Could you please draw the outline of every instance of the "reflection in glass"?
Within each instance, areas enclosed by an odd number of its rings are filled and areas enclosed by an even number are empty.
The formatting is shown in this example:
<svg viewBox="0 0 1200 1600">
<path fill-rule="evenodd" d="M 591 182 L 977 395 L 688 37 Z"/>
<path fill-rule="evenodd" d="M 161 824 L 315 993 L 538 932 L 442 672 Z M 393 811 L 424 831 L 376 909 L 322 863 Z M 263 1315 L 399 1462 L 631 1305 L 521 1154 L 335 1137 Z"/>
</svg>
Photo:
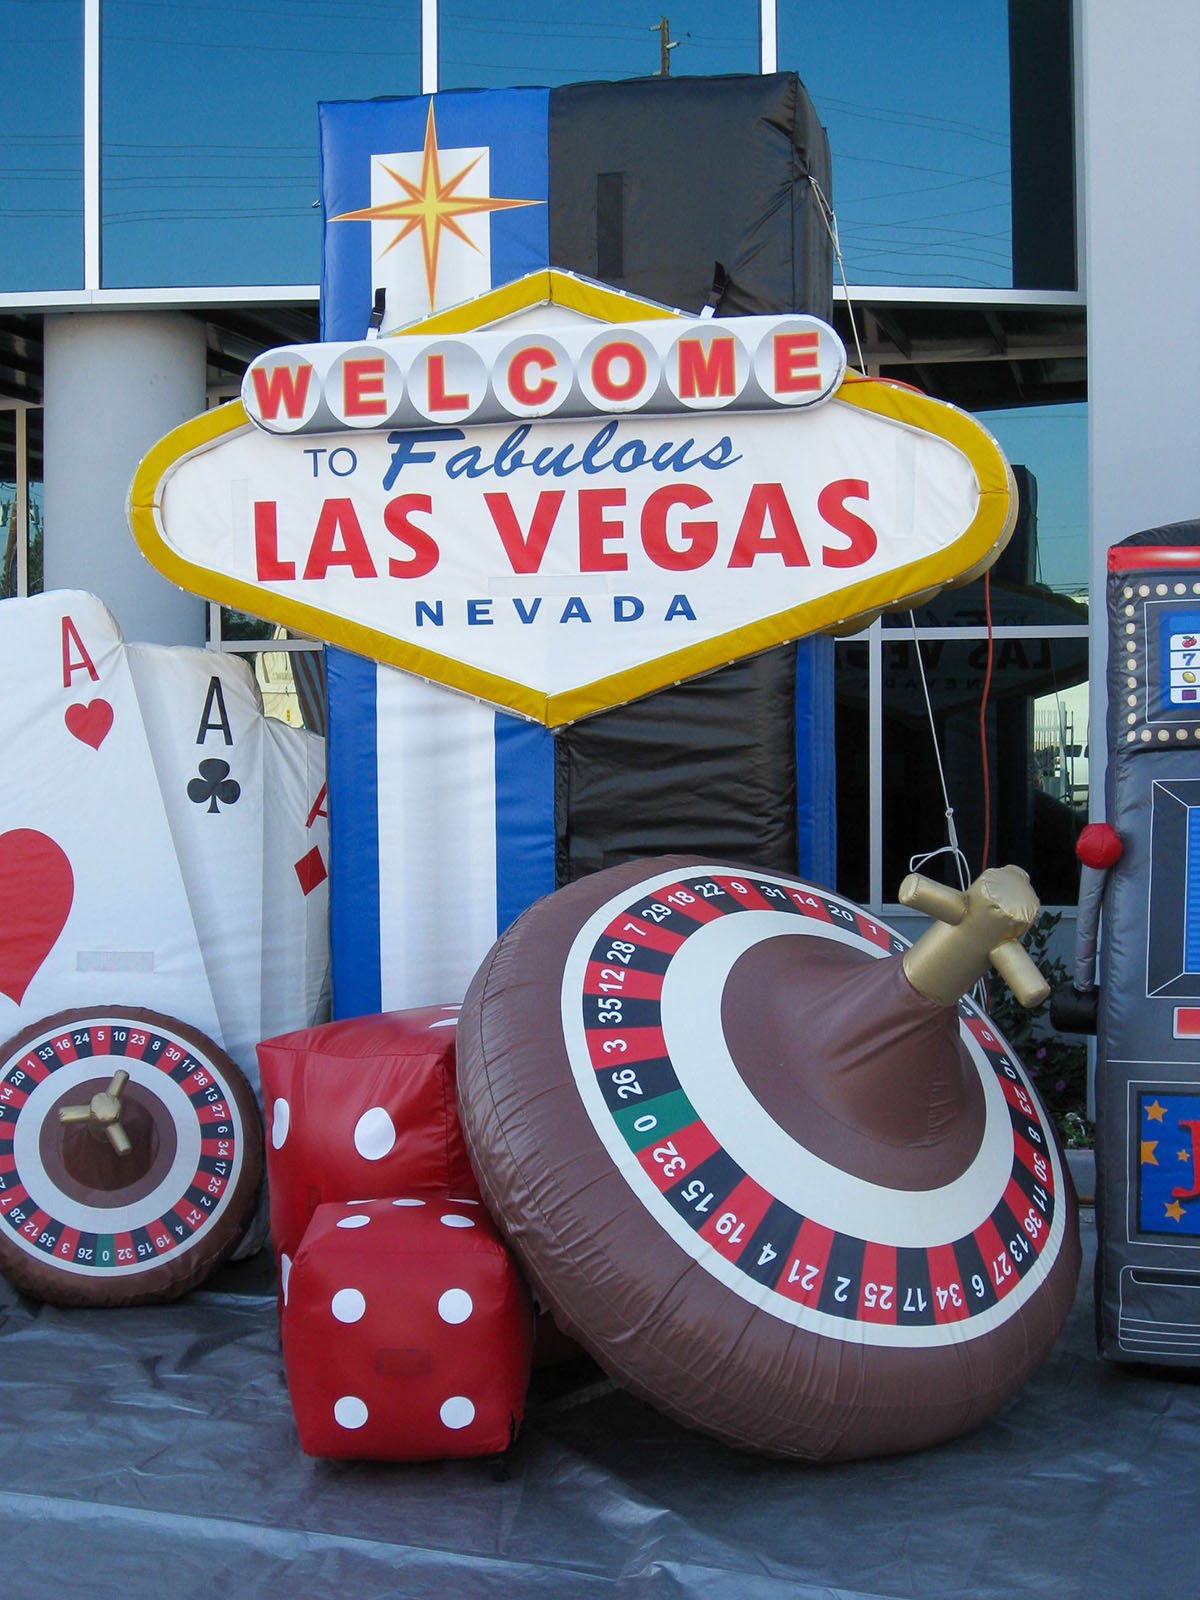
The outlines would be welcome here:
<svg viewBox="0 0 1200 1600">
<path fill-rule="evenodd" d="M 326 732 L 326 696 L 324 651 L 320 649 L 298 651 L 260 651 L 239 653 L 255 677 L 262 697 L 264 714 L 294 727 L 302 727 L 323 736 Z M 280 637 L 289 637 L 284 629 L 271 630 Z"/>
<path fill-rule="evenodd" d="M 1052 627 L 1088 625 L 1086 457 L 1086 418 L 1081 419 L 1082 437 L 1076 437 L 1074 424 L 1060 436 L 1061 450 L 1055 455 L 1045 439 L 1039 452 L 1039 473 L 1045 469 L 1047 486 L 1025 466 L 1014 466 L 1018 508 L 1016 523 L 1006 547 L 991 568 L 986 587 L 983 578 L 956 589 L 947 589 L 916 610 L 917 626 L 987 627 L 989 616 L 993 627 L 1013 626 L 1039 631 Z M 884 615 L 887 626 L 909 627 L 910 613 L 897 611 Z M 1043 407 L 1047 411 L 1083 412 L 1084 407 Z"/>
<path fill-rule="evenodd" d="M 319 200 L 317 102 L 412 93 L 419 91 L 419 0 L 401 0 L 385 7 L 361 0 L 331 6 L 280 0 L 257 0 L 253 6 L 178 0 L 166 5 L 106 0 L 103 9 L 103 252 L 105 286 L 314 283 L 320 276 L 321 218 Z"/>
<path fill-rule="evenodd" d="M 508 87 L 534 84 L 555 86 L 571 82 L 654 76 L 661 71 L 663 41 L 660 16 L 631 0 L 611 0 L 605 7 L 562 7 L 545 0 L 511 0 L 501 9 L 477 0 L 454 0 L 439 12 L 440 78 L 441 88 Z M 667 63 L 672 76 L 758 72 L 760 64 L 758 0 L 685 0 L 669 7 Z"/>
<path fill-rule="evenodd" d="M 222 606 L 220 612 L 220 630 L 222 640 L 227 642 L 272 639 L 275 635 L 276 625 L 249 613 Z"/>
<path fill-rule="evenodd" d="M 1028 580 L 1075 599 L 1081 611 L 1078 620 L 1086 620 L 1088 571 L 1087 403 L 1019 407 L 977 414 L 977 419 L 996 439 L 1010 463 L 1023 465 L 1033 482 L 1019 481 L 1018 492 L 1028 498 L 1032 489 L 1032 530 L 1023 535 L 1033 548 Z"/>
<path fill-rule="evenodd" d="M 77 288 L 83 285 L 82 58 L 83 21 L 81 0 L 8 0 L 0 9 L 0 60 L 5 63 L 0 109 L 0 211 L 5 221 L 0 233 L 0 292 Z"/>
<path fill-rule="evenodd" d="M 23 593 L 40 593 L 42 588 L 43 517 L 42 513 L 41 446 L 42 414 L 40 410 L 24 412 L 24 449 L 22 445 L 22 417 L 16 410 L 0 410 L 0 598 L 10 598 Z M 23 485 L 20 461 L 23 454 L 27 477 Z M 25 581 L 22 588 L 22 555 L 24 555 Z"/>
<path fill-rule="evenodd" d="M 31 594 L 41 593 L 43 589 L 44 503 L 44 413 L 40 408 L 26 413 L 26 439 L 29 511 L 28 567 L 26 593 Z"/>
<path fill-rule="evenodd" d="M 885 637 L 882 643 L 883 749 L 882 782 L 883 893 L 892 901 L 913 857 L 946 844 L 939 752 L 958 836 L 972 875 L 981 870 L 986 836 L 988 865 L 1014 862 L 1027 870 L 1044 904 L 1074 904 L 1079 877 L 1073 843 L 1087 816 L 1087 640 L 1031 637 L 993 641 L 986 712 L 981 722 L 980 709 L 989 668 L 987 640 L 928 639 L 919 645 L 934 718 L 931 730 L 914 641 Z M 866 762 L 838 760 L 839 888 L 857 899 L 869 899 L 864 833 L 841 823 L 865 815 Z M 839 752 L 867 749 L 868 646 L 864 639 L 839 646 L 836 684 Z M 929 875 L 956 883 L 950 860 L 943 856 L 921 868 Z M 988 803 L 985 808 L 983 750 L 986 739 Z"/>
<path fill-rule="evenodd" d="M 1006 0 L 918 0 L 903 6 L 880 6 L 876 0 L 778 0 L 779 67 L 798 72 L 827 128 L 833 156 L 833 196 L 848 279 L 851 283 L 1005 288 L 1012 285 L 1008 27 Z"/>
<path fill-rule="evenodd" d="M 11 598 L 17 594 L 19 535 L 21 523 L 17 484 L 16 451 L 16 413 L 10 410 L 0 411 L 0 553 L 2 557 L 0 568 L 0 598 Z"/>
</svg>

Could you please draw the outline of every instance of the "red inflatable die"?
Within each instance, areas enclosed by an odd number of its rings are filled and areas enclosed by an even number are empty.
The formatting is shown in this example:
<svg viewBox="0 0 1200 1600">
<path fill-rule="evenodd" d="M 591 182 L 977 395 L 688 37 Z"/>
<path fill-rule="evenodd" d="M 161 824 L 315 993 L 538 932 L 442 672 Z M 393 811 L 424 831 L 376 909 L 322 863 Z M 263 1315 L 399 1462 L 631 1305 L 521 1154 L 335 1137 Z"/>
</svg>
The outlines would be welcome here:
<svg viewBox="0 0 1200 1600">
<path fill-rule="evenodd" d="M 428 1196 L 319 1206 L 297 1252 L 287 1284 L 281 1326 L 287 1382 L 303 1451 L 320 1457 L 406 1461 L 498 1454 L 511 1445 L 523 1416 L 533 1337 L 533 1312 L 528 1290 L 481 1204 Z"/>
<path fill-rule="evenodd" d="M 458 1118 L 455 1081 L 455 1026 L 458 1008 L 446 1006 L 346 1019 L 277 1037 L 258 1045 L 267 1134 L 266 1147 L 271 1233 L 284 1279 L 316 1207 L 329 1202 L 429 1194 L 450 1194 L 478 1200 L 479 1191 L 468 1160 Z"/>
</svg>

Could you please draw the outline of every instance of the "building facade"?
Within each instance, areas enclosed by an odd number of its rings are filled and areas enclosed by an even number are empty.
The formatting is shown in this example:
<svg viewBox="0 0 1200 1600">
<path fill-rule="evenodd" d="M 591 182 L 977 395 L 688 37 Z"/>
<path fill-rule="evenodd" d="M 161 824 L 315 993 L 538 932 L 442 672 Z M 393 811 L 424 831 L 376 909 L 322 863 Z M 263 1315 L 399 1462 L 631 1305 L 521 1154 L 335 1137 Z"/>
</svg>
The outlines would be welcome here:
<svg viewBox="0 0 1200 1600">
<path fill-rule="evenodd" d="M 263 0 L 244 8 L 206 0 L 12 0 L 0 10 L 0 42 L 13 70 L 1 116 L 3 231 L 0 241 L 0 594 L 63 586 L 90 588 L 109 604 L 128 637 L 267 653 L 284 715 L 320 717 L 309 669 L 298 697 L 283 657 L 320 658 L 309 641 L 277 639 L 265 624 L 179 594 L 146 566 L 125 528 L 124 498 L 139 455 L 174 424 L 236 393 L 243 368 L 263 347 L 317 337 L 321 235 L 317 102 L 589 79 L 793 70 L 802 78 L 830 135 L 836 320 L 856 366 L 910 382 L 976 413 L 1019 467 L 1024 504 L 1018 535 L 993 575 L 911 614 L 887 616 L 838 646 L 839 889 L 882 910 L 912 858 L 946 844 L 948 810 L 973 872 L 984 857 L 1022 861 L 1048 903 L 1074 900 L 1073 835 L 1096 795 L 1103 754 L 1089 741 L 1088 660 L 1106 647 L 1090 633 L 1088 595 L 1108 543 L 1142 525 L 1196 514 L 1188 361 L 1147 361 L 1147 310 L 1170 304 L 1189 326 L 1200 300 L 1188 273 L 1200 140 L 1182 65 L 1200 42 L 1200 20 L 1185 0 L 1160 0 L 1137 20 L 1120 0 L 921 0 L 902 8 L 865 0 L 686 0 L 662 18 L 623 0 L 603 9 L 515 0 L 500 18 L 477 1 Z"/>
</svg>

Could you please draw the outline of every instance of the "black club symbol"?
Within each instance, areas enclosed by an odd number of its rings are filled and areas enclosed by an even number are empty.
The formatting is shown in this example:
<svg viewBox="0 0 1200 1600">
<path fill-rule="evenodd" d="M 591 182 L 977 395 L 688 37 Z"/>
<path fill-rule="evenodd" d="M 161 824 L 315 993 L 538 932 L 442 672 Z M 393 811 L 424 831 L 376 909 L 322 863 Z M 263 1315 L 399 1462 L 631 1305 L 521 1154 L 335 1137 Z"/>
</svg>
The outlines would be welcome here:
<svg viewBox="0 0 1200 1600">
<path fill-rule="evenodd" d="M 187 786 L 188 797 L 195 803 L 202 805 L 207 802 L 207 811 L 217 814 L 220 804 L 230 805 L 238 801 L 241 791 L 240 784 L 229 776 L 230 768 L 227 761 L 212 758 L 203 760 L 199 763 L 198 776 L 190 780 Z"/>
</svg>

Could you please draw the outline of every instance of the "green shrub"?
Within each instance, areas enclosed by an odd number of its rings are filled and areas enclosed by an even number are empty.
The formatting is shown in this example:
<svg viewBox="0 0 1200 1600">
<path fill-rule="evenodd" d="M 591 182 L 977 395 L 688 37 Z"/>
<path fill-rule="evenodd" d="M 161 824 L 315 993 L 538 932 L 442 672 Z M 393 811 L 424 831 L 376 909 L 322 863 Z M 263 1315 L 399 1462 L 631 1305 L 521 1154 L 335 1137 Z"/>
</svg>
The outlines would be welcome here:
<svg viewBox="0 0 1200 1600">
<path fill-rule="evenodd" d="M 1019 1005 L 1003 982 L 993 974 L 989 984 L 989 1014 L 1027 1071 L 1050 1118 L 1056 1126 L 1063 1145 L 1072 1148 L 1093 1145 L 1093 1127 L 1087 1113 L 1087 1045 L 1079 1039 L 1066 1040 L 1051 1029 L 1048 1016 L 1049 1000 L 1030 1010 Z M 1061 920 L 1062 913 L 1043 912 L 1021 942 L 1054 990 L 1068 981 L 1070 975 L 1064 961 L 1047 953 L 1055 931 Z"/>
</svg>

